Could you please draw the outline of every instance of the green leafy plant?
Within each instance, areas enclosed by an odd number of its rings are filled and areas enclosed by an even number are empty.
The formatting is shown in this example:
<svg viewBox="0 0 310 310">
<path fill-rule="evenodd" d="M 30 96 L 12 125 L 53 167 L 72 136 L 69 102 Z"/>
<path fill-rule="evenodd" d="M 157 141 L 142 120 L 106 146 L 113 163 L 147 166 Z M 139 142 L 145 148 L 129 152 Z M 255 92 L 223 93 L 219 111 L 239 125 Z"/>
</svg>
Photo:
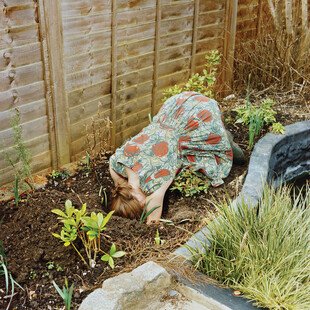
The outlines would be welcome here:
<svg viewBox="0 0 310 310">
<path fill-rule="evenodd" d="M 59 264 L 52 262 L 54 261 L 50 261 L 46 263 L 46 268 L 49 270 L 55 270 L 59 272 L 64 270 L 63 269 Z"/>
<path fill-rule="evenodd" d="M 250 150 L 253 147 L 255 138 L 261 133 L 261 131 L 265 125 L 273 125 L 276 121 L 275 117 L 276 111 L 272 107 L 275 102 L 269 98 L 265 99 L 256 105 L 252 104 L 247 97 L 246 104 L 241 106 L 234 109 L 237 113 L 237 118 L 236 123 L 240 123 L 245 125 L 249 127 L 249 146 Z M 276 126 L 279 127 L 279 125 Z"/>
<path fill-rule="evenodd" d="M 69 286 L 67 278 L 65 278 L 65 283 L 62 289 L 57 285 L 55 281 L 52 282 L 57 292 L 63 300 L 65 305 L 65 309 L 68 310 L 72 309 L 71 308 L 71 305 L 74 288 L 74 284 L 73 282 L 69 289 Z"/>
<path fill-rule="evenodd" d="M 191 91 L 200 93 L 208 97 L 214 97 L 214 88 L 216 81 L 218 68 L 221 62 L 221 55 L 218 50 L 210 50 L 205 56 L 206 64 L 202 74 L 201 75 L 197 73 L 191 76 L 189 80 L 182 86 L 176 85 L 165 90 L 164 95 L 163 101 L 165 101 L 172 96 L 180 93 L 184 91 Z"/>
<path fill-rule="evenodd" d="M 62 229 L 59 234 L 53 232 L 53 236 L 64 242 L 64 246 L 72 246 L 85 264 L 93 268 L 96 264 L 96 260 L 98 253 L 102 251 L 100 246 L 101 242 L 101 233 L 106 229 L 106 225 L 110 219 L 114 211 L 109 212 L 105 217 L 101 212 L 96 213 L 92 211 L 89 217 L 86 213 L 86 204 L 83 204 L 80 210 L 75 208 L 70 200 L 65 201 L 65 212 L 59 209 L 53 209 L 52 212 L 58 216 L 58 218 L 63 225 Z M 88 264 L 85 259 L 74 243 L 77 239 L 81 240 L 88 260 Z"/>
<path fill-rule="evenodd" d="M 109 253 L 105 253 L 101 258 L 102 261 L 107 262 L 108 262 L 109 265 L 113 270 L 115 266 L 114 260 L 115 258 L 119 258 L 125 255 L 127 253 L 123 251 L 117 251 L 116 247 L 117 246 L 113 243 L 110 249 Z"/>
<path fill-rule="evenodd" d="M 6 309 L 10 309 L 10 305 L 12 301 L 14 295 L 15 289 L 15 285 L 22 289 L 23 291 L 23 289 L 14 279 L 7 267 L 7 263 L 6 261 L 4 248 L 2 243 L 0 240 L 0 277 L 4 276 L 5 282 L 5 290 L 6 294 L 10 293 L 10 299 Z"/>
<path fill-rule="evenodd" d="M 304 194 L 299 194 L 291 198 L 291 188 L 282 187 L 277 190 L 267 187 L 264 191 L 263 196 L 257 207 L 249 207 L 245 202 L 241 203 L 237 209 L 232 207 L 228 201 L 217 206 L 219 216 L 207 226 L 209 232 L 207 236 L 209 243 L 203 243 L 201 249 L 188 248 L 192 251 L 194 264 L 199 270 L 222 283 L 242 292 L 245 297 L 256 301 L 256 305 L 270 309 L 310 309 L 309 281 L 310 259 L 310 249 L 309 245 L 310 235 L 310 189 L 308 185 Z"/>
<path fill-rule="evenodd" d="M 277 134 L 283 134 L 285 133 L 285 129 L 283 125 L 281 123 L 277 122 L 275 123 L 273 123 L 272 126 L 272 132 L 276 133 Z"/>
<path fill-rule="evenodd" d="M 57 171 L 58 170 L 54 170 L 50 173 L 50 177 L 54 180 L 59 179 L 64 180 L 68 178 L 69 177 L 69 173 L 65 170 L 61 170 Z"/>
<path fill-rule="evenodd" d="M 176 190 L 183 194 L 187 197 L 191 197 L 197 194 L 202 192 L 206 193 L 210 185 L 210 183 L 203 174 L 197 171 L 192 171 L 194 170 L 187 168 L 189 169 L 183 169 L 177 176 L 174 180 L 174 181 L 171 188 L 172 191 Z"/>
<path fill-rule="evenodd" d="M 98 194 L 101 199 L 101 204 L 105 206 L 105 208 L 107 208 L 108 200 L 106 192 L 106 189 L 102 187 L 104 186 L 100 186 L 99 194 Z"/>
</svg>

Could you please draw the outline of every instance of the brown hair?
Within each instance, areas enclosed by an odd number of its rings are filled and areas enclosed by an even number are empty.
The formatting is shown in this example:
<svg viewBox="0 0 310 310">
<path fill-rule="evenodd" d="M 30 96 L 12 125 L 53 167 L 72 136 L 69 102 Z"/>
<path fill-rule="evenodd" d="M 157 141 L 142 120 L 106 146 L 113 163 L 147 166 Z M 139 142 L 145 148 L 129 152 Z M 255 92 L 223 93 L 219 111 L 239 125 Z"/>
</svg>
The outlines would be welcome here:
<svg viewBox="0 0 310 310">
<path fill-rule="evenodd" d="M 143 209 L 141 203 L 131 194 L 132 187 L 126 183 L 122 183 L 115 187 L 115 188 L 112 194 L 113 198 L 111 206 L 111 210 L 115 210 L 114 214 L 120 216 L 132 219 L 139 218 L 140 218 Z"/>
</svg>

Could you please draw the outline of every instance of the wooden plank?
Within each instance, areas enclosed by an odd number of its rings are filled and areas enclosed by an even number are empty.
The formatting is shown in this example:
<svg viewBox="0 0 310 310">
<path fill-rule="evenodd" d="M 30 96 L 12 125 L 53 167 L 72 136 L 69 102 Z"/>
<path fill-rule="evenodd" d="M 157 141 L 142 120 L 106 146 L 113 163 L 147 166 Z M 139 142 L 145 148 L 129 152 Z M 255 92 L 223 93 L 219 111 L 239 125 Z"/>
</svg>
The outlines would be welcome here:
<svg viewBox="0 0 310 310">
<path fill-rule="evenodd" d="M 46 39 L 49 63 L 49 68 L 52 88 L 52 102 L 54 115 L 57 155 L 57 165 L 60 166 L 70 162 L 70 133 L 69 128 L 68 105 L 65 87 L 64 64 L 63 58 L 64 58 L 62 23 L 62 19 L 60 9 L 60 0 L 40 0 L 39 4 L 42 8 L 44 13 L 41 22 L 44 22 L 46 29 Z"/>
<path fill-rule="evenodd" d="M 89 68 L 100 66 L 98 65 L 103 65 L 107 64 L 111 62 L 111 48 L 105 48 L 107 49 L 94 50 L 87 53 L 80 54 L 65 58 L 65 62 L 66 74 L 70 74 L 76 72 L 91 69 Z"/>
<path fill-rule="evenodd" d="M 33 172 L 39 173 L 43 170 L 48 169 L 51 165 L 51 161 L 50 150 L 46 152 L 42 153 L 32 158 L 31 164 L 30 165 Z M 7 167 L 7 168 L 0 170 L 1 179 L 0 180 L 0 185 L 3 185 L 13 181 L 14 179 L 14 175 L 12 172 L 12 167 Z"/>
<path fill-rule="evenodd" d="M 25 146 L 30 152 L 32 157 L 49 150 L 50 145 L 49 144 L 49 136 L 50 135 L 46 134 L 27 141 L 25 141 Z M 7 155 L 14 162 L 18 161 L 17 160 L 17 154 L 15 149 L 13 145 L 10 147 L 5 149 L 1 149 L 0 152 L 0 170 L 5 168 L 9 166 L 9 164 L 7 161 Z"/>
<path fill-rule="evenodd" d="M 149 38 L 144 40 L 144 39 L 137 42 L 130 43 L 126 43 L 118 46 L 117 51 L 117 59 L 120 60 L 130 57 L 134 57 L 152 52 L 154 51 L 154 38 Z"/>
<path fill-rule="evenodd" d="M 200 27 L 208 25 L 216 24 L 220 26 L 221 25 L 223 24 L 224 26 L 225 18 L 225 8 L 221 10 L 212 11 L 203 13 L 204 14 L 199 14 L 198 26 Z"/>
<path fill-rule="evenodd" d="M 189 69 L 181 71 L 172 74 L 161 77 L 159 77 L 158 86 L 158 92 L 162 92 L 165 89 L 172 86 L 183 83 L 187 81 L 189 77 L 190 71 Z"/>
<path fill-rule="evenodd" d="M 115 7 L 117 11 L 122 12 L 120 11 L 132 10 L 136 9 L 138 11 L 144 8 L 153 7 L 155 6 L 154 0 L 118 0 L 116 1 L 116 5 Z"/>
<path fill-rule="evenodd" d="M 233 70 L 234 60 L 235 46 L 236 32 L 237 22 L 238 4 L 238 0 L 227 0 L 226 5 L 226 11 L 225 32 L 224 43 L 223 58 L 224 68 L 222 78 L 222 83 L 224 86 L 223 93 L 229 93 L 231 89 L 232 85 L 233 77 Z"/>
<path fill-rule="evenodd" d="M 6 5 L 7 7 L 18 6 L 33 4 L 33 0 L 5 0 Z"/>
<path fill-rule="evenodd" d="M 13 87 L 18 87 L 38 82 L 43 80 L 43 69 L 42 62 L 32 64 L 15 68 L 11 68 L 4 71 L 0 71 L 0 91 L 5 91 Z"/>
<path fill-rule="evenodd" d="M 26 4 L 15 6 L 9 6 L 11 7 L 5 6 L 0 12 L 0 26 L 3 26 L 11 28 L 13 27 L 25 25 L 33 23 L 35 23 L 35 14 L 34 3 L 28 3 L 30 4 Z"/>
<path fill-rule="evenodd" d="M 161 37 L 161 50 L 166 48 L 171 47 L 179 46 L 181 41 L 183 46 L 183 44 L 191 43 L 192 41 L 192 30 L 188 30 L 190 31 L 186 31 L 178 33 L 174 33 L 166 35 Z"/>
<path fill-rule="evenodd" d="M 154 8 L 153 7 L 149 8 L 140 9 L 138 15 L 136 10 L 131 10 L 119 12 L 117 15 L 117 24 L 119 29 L 126 27 L 133 26 L 139 24 L 143 24 L 151 22 L 153 23 L 155 19 L 156 12 Z"/>
<path fill-rule="evenodd" d="M 221 10 L 225 9 L 226 3 L 227 0 L 215 0 L 217 1 L 211 0 L 202 0 L 204 1 L 200 1 L 199 10 L 199 12 L 203 13 L 204 12 L 208 12 L 212 11 Z M 233 1 L 235 0 L 231 0 Z"/>
<path fill-rule="evenodd" d="M 190 70 L 191 58 L 192 57 L 185 57 L 187 58 L 183 58 L 167 62 L 163 63 L 160 63 L 158 73 L 160 77 L 167 75 L 172 74 L 176 72 L 187 70 Z"/>
<path fill-rule="evenodd" d="M 45 99 L 42 99 L 42 100 L 35 102 L 30 103 L 19 107 L 21 122 L 21 123 L 25 123 L 33 120 L 37 118 L 40 118 L 46 115 L 46 104 Z M 14 110 L 7 110 L 9 111 L 2 112 L 0 115 L 0 131 L 5 130 L 11 128 L 12 117 L 14 116 Z"/>
<path fill-rule="evenodd" d="M 64 50 L 65 56 L 72 56 L 80 54 L 84 54 L 89 52 L 103 48 L 111 48 L 111 30 L 106 30 L 94 33 L 90 33 L 86 36 L 87 35 L 77 35 L 68 37 L 64 42 Z"/>
<path fill-rule="evenodd" d="M 155 28 L 155 32 L 154 53 L 153 75 L 152 77 L 153 79 L 152 92 L 151 105 L 150 110 L 151 116 L 154 116 L 154 108 L 157 98 L 156 99 L 157 94 L 158 82 L 159 69 L 160 55 L 160 46 L 161 24 L 161 19 L 162 5 L 161 0 L 157 0 L 156 3 L 156 11 Z"/>
<path fill-rule="evenodd" d="M 47 117 L 45 116 L 23 124 L 21 124 L 21 126 L 23 134 L 23 140 L 25 141 L 30 140 L 48 133 Z M 14 143 L 13 135 L 13 131 L 11 127 L 9 129 L 2 131 L 1 132 L 1 144 L 2 148 L 6 148 L 11 147 Z"/>
<path fill-rule="evenodd" d="M 194 8 L 193 1 L 189 2 L 172 5 L 171 4 L 162 6 L 161 15 L 161 19 L 164 20 L 178 17 L 179 19 L 180 17 L 193 16 L 194 14 Z"/>
<path fill-rule="evenodd" d="M 1 50 L 0 53 L 1 57 L 0 58 L 0 71 L 8 69 L 8 67 L 14 68 L 27 65 L 41 61 L 41 51 L 40 44 L 39 42 L 35 42 L 32 44 L 30 44 L 19 47 L 11 48 L 5 50 Z"/>
<path fill-rule="evenodd" d="M 177 46 L 165 49 L 160 51 L 159 55 L 160 61 L 161 63 L 167 61 L 183 58 L 191 55 L 191 45 L 189 42 L 188 44 L 182 45 Z"/>
<path fill-rule="evenodd" d="M 45 98 L 45 87 L 43 81 L 40 81 L 33 84 L 28 85 L 16 88 L 15 87 L 11 89 L 6 91 L 0 92 L 0 112 L 2 112 L 28 103 L 33 101 L 37 101 Z"/>
<path fill-rule="evenodd" d="M 119 76 L 126 75 L 139 70 L 147 68 L 145 67 L 149 67 L 153 66 L 154 58 L 154 51 L 152 51 L 152 52 L 132 57 L 128 57 L 118 61 L 118 70 L 117 75 Z"/>
<path fill-rule="evenodd" d="M 69 92 L 73 91 L 73 90 L 82 88 L 82 87 L 86 88 L 88 86 L 92 85 L 97 84 L 109 78 L 111 74 L 111 68 L 110 64 L 106 64 L 106 65 L 94 67 L 95 68 L 90 68 L 87 70 L 82 71 L 78 72 L 75 72 L 66 76 L 66 91 Z"/>
<path fill-rule="evenodd" d="M 101 30 L 105 30 L 107 28 L 111 25 L 111 14 L 99 14 L 95 15 L 90 15 L 75 17 L 68 19 L 63 19 L 63 28 L 64 36 L 70 36 L 78 33 L 79 34 L 87 34 L 93 32 L 97 32 Z"/>
<path fill-rule="evenodd" d="M 216 49 L 220 49 L 223 44 L 223 38 L 221 37 L 212 37 L 214 38 L 210 38 L 203 40 L 197 42 L 197 46 L 196 53 L 205 53 L 209 50 Z"/>
<path fill-rule="evenodd" d="M 78 106 L 71 108 L 69 113 L 70 119 L 70 123 L 71 125 L 84 120 L 88 118 L 104 112 L 110 110 L 111 95 L 107 95 L 103 97 L 101 97 L 90 102 L 84 103 Z"/>
<path fill-rule="evenodd" d="M 208 40 L 215 37 L 220 39 L 219 40 L 221 41 L 221 39 L 224 35 L 224 31 L 225 31 L 224 27 L 220 27 L 217 25 L 211 24 L 213 25 L 208 25 L 204 27 L 200 27 L 197 32 L 197 40 L 200 41 L 204 40 Z"/>
<path fill-rule="evenodd" d="M 79 0 L 71 1 L 62 0 L 61 2 L 62 8 L 62 14 L 63 18 L 67 18 L 81 16 L 98 14 L 103 14 L 110 13 L 111 11 L 111 0 L 104 0 L 106 1 L 98 0 L 90 0 L 92 1 L 87 0 L 77 1 Z"/>
<path fill-rule="evenodd" d="M 195 61 L 197 45 L 198 32 L 199 6 L 199 0 L 194 0 L 193 24 L 192 37 L 192 45 L 191 54 L 190 69 L 190 73 L 191 75 L 195 73 L 195 67 L 196 61 Z"/>
<path fill-rule="evenodd" d="M 70 107 L 70 108 L 76 106 L 80 104 L 86 103 L 102 96 L 109 94 L 111 90 L 111 81 L 109 78 L 108 80 L 100 82 L 100 83 L 92 85 L 88 87 L 78 89 L 68 93 L 68 103 Z"/>
<path fill-rule="evenodd" d="M 141 42 L 140 41 L 141 39 L 145 40 L 149 38 L 153 38 L 155 35 L 155 30 L 154 23 L 147 23 L 149 24 L 144 24 L 118 29 L 116 34 L 118 42 L 121 45 L 125 43 Z"/>
<path fill-rule="evenodd" d="M 152 67 L 148 67 L 135 71 L 129 71 L 130 73 L 122 75 L 117 77 L 117 90 L 119 90 L 134 86 L 135 85 L 141 84 L 147 81 L 152 81 L 153 79 L 153 65 Z"/>
<path fill-rule="evenodd" d="M 184 17 L 173 19 L 169 19 L 161 21 L 161 25 L 162 33 L 166 34 L 183 31 L 190 30 L 194 29 L 193 28 L 193 17 L 191 16 L 184 16 Z"/>
<path fill-rule="evenodd" d="M 33 42 L 37 42 L 39 41 L 38 30 L 38 26 L 35 24 L 30 24 L 30 25 L 18 27 L 13 27 L 8 30 L 0 30 L 0 50 L 19 46 L 28 44 L 32 44 Z"/>
</svg>

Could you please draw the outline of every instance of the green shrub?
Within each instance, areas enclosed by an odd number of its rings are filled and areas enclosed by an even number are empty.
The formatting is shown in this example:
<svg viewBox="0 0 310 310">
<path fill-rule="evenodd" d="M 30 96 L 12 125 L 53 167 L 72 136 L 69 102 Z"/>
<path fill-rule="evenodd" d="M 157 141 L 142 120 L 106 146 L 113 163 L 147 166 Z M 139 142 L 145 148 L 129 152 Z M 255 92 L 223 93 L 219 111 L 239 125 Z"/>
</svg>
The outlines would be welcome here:
<svg viewBox="0 0 310 310">
<path fill-rule="evenodd" d="M 204 245 L 204 250 L 191 249 L 193 254 L 193 261 L 198 269 L 209 276 L 243 293 L 245 297 L 256 301 L 256 305 L 273 309 L 310 309 L 310 248 L 309 244 L 310 236 L 310 190 L 308 186 L 305 197 L 299 195 L 293 199 L 290 196 L 290 188 L 281 188 L 277 190 L 266 188 L 258 206 L 250 208 L 244 203 L 235 211 L 226 203 L 217 207 L 220 216 L 209 225 L 210 234 L 208 238 L 211 245 Z"/>
<path fill-rule="evenodd" d="M 171 188 L 172 191 L 176 190 L 183 194 L 187 197 L 191 197 L 202 192 L 206 193 L 210 185 L 210 183 L 203 174 L 197 171 L 194 171 L 190 169 L 183 169 L 179 175 L 175 178 Z"/>
<path fill-rule="evenodd" d="M 279 129 L 283 133 L 284 128 L 280 123 L 276 123 L 275 114 L 276 116 L 276 112 L 272 107 L 275 103 L 272 99 L 268 98 L 262 101 L 257 105 L 253 105 L 247 98 L 246 104 L 238 107 L 233 110 L 237 112 L 237 118 L 236 123 L 240 123 L 245 125 L 249 127 L 249 148 L 252 148 L 254 144 L 254 139 L 258 136 L 265 125 L 277 124 L 275 129 Z M 278 126 L 282 126 L 280 129 Z"/>
<path fill-rule="evenodd" d="M 185 85 L 181 86 L 180 85 L 176 85 L 163 91 L 164 95 L 163 101 L 165 101 L 172 96 L 180 93 L 184 91 L 191 91 L 200 93 L 208 97 L 214 97 L 214 86 L 216 82 L 218 67 L 221 62 L 221 55 L 218 50 L 210 50 L 205 56 L 206 63 L 202 75 L 196 74 L 192 75 Z"/>
</svg>

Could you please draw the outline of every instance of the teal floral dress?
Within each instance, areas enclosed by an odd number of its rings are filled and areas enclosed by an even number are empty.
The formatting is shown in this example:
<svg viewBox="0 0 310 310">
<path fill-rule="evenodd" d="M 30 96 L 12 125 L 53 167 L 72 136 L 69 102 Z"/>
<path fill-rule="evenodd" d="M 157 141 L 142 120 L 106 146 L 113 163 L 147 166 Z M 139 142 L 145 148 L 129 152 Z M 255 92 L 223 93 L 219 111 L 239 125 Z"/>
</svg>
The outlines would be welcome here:
<svg viewBox="0 0 310 310">
<path fill-rule="evenodd" d="M 198 93 L 190 92 L 184 92 L 168 99 L 163 105 L 158 113 L 153 119 L 151 123 L 138 134 L 123 144 L 110 159 L 110 164 L 114 171 L 127 178 L 125 167 L 131 168 L 139 177 L 141 190 L 146 194 L 150 194 L 157 190 L 160 186 L 173 178 L 184 168 L 189 168 L 204 173 L 214 187 L 223 183 L 223 178 L 227 177 L 232 166 L 232 150 L 221 118 L 221 114 L 217 102 Z"/>
</svg>

